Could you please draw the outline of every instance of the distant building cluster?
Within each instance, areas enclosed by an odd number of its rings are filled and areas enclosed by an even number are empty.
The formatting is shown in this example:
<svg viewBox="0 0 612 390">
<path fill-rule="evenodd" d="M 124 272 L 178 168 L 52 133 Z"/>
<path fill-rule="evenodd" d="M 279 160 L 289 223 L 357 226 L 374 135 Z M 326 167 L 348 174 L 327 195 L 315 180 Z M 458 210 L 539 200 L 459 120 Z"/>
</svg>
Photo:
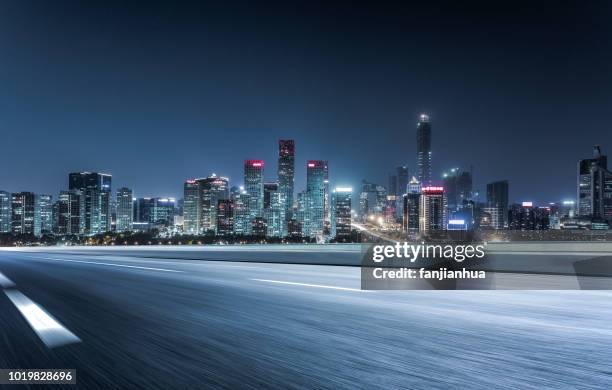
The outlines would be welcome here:
<svg viewBox="0 0 612 390">
<path fill-rule="evenodd" d="M 443 173 L 440 180 L 433 180 L 431 172 L 432 156 L 432 128 L 429 115 L 421 114 L 417 123 L 416 140 L 416 154 L 417 172 L 410 178 L 407 166 L 397 167 L 396 172 L 390 175 L 388 187 L 363 180 L 359 201 L 359 220 L 374 229 L 394 231 L 402 231 L 410 237 L 426 235 L 431 232 L 455 230 L 528 231 L 539 231 L 556 229 L 607 230 L 612 222 L 612 174 L 607 167 L 607 158 L 597 145 L 594 149 L 594 158 L 578 161 L 577 198 L 541 205 L 537 205 L 530 201 L 509 203 L 509 184 L 506 179 L 486 184 L 486 201 L 479 201 L 479 193 L 473 189 L 473 172 L 455 168 Z"/>
<path fill-rule="evenodd" d="M 154 197 L 136 198 L 131 188 L 120 188 L 112 195 L 112 175 L 93 172 L 69 173 L 68 189 L 60 192 L 56 200 L 50 195 L 35 194 L 30 192 L 10 193 L 0 190 L 0 233 L 24 234 L 39 237 L 46 234 L 60 235 L 93 236 L 110 232 L 139 232 L 156 230 L 167 236 L 181 235 L 206 236 L 244 236 L 284 238 L 288 237 L 296 239 L 303 237 L 319 241 L 348 241 L 352 233 L 352 187 L 339 187 L 330 191 L 328 161 L 309 159 L 306 163 L 306 188 L 294 198 L 295 162 L 295 142 L 291 140 L 279 140 L 277 180 L 271 182 L 264 179 L 264 160 L 244 160 L 244 181 L 238 186 L 231 186 L 228 178 L 212 174 L 208 177 L 189 179 L 184 182 L 183 200 L 166 197 Z"/>
<path fill-rule="evenodd" d="M 278 145 L 278 169 L 274 181 L 265 180 L 265 161 L 257 159 L 245 159 L 243 182 L 233 186 L 229 179 L 213 173 L 206 177 L 187 179 L 183 185 L 183 198 L 179 200 L 169 197 L 136 197 L 131 188 L 119 188 L 113 195 L 111 174 L 91 172 L 77 172 L 68 174 L 68 189 L 60 192 L 55 201 L 51 195 L 28 192 L 11 193 L 0 190 L 0 233 L 24 234 L 39 237 L 46 234 L 87 237 L 112 232 L 143 232 L 155 230 L 166 236 L 187 235 L 192 236 L 286 238 L 325 242 L 332 240 L 343 242 L 351 241 L 355 228 L 362 230 L 387 230 L 415 237 L 438 231 L 460 230 L 513 231 L 541 231 L 555 229 L 607 230 L 612 222 L 612 173 L 608 169 L 606 156 L 595 145 L 593 157 L 578 161 L 576 198 L 542 205 L 529 201 L 509 203 L 509 183 L 505 179 L 486 184 L 486 201 L 480 201 L 478 192 L 473 189 L 473 171 L 453 168 L 443 173 L 439 181 L 432 179 L 432 126 L 428 115 L 421 114 L 416 125 L 416 173 L 411 176 L 407 166 L 398 166 L 390 176 L 387 186 L 363 180 L 358 199 L 358 210 L 352 209 L 353 191 L 350 187 L 330 188 L 329 166 L 326 160 L 306 160 L 306 189 L 295 193 L 295 140 L 279 140 Z"/>
<path fill-rule="evenodd" d="M 289 237 L 293 238 L 306 237 L 324 241 L 331 239 L 341 241 L 348 240 L 351 235 L 351 211 L 352 189 L 347 187 L 339 187 L 330 192 L 328 162 L 323 160 L 307 160 L 306 165 L 306 189 L 294 196 L 295 162 L 295 144 L 293 140 L 279 140 L 277 181 L 265 181 L 265 161 L 256 159 L 248 159 L 244 161 L 244 175 L 243 186 L 230 186 L 228 178 L 212 175 L 208 177 L 190 179 L 184 182 L 183 232 L 190 235 L 245 236 L 272 237 L 280 238 Z"/>
</svg>

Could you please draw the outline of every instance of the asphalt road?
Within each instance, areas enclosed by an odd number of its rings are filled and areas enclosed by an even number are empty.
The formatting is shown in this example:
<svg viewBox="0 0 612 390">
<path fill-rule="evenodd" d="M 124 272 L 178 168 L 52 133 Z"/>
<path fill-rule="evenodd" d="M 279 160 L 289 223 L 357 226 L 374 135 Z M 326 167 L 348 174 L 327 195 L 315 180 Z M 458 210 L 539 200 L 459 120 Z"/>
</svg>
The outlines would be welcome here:
<svg viewBox="0 0 612 390">
<path fill-rule="evenodd" d="M 316 388 L 505 389 L 609 389 L 612 385 L 612 291 L 360 291 L 360 270 L 355 267 L 138 258 L 126 256 L 0 251 L 0 286 L 0 368 L 77 368 L 77 388 L 90 389 Z M 20 294 L 32 301 L 55 322 L 53 326 L 28 321 L 19 309 Z"/>
</svg>

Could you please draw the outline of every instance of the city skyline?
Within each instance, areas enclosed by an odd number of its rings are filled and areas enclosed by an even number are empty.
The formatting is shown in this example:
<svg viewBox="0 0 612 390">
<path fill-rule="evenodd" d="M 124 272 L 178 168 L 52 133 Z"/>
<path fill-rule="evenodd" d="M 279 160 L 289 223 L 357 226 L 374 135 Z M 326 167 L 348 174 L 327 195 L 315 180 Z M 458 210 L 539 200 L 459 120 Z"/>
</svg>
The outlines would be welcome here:
<svg viewBox="0 0 612 390">
<path fill-rule="evenodd" d="M 183 179 L 218 173 L 237 183 L 242 176 L 240 160 L 257 157 L 275 166 L 277 139 L 296 139 L 296 189 L 306 186 L 304 160 L 329 160 L 333 177 L 343 179 L 342 185 L 357 187 L 362 179 L 383 184 L 396 166 L 406 165 L 415 173 L 415 118 L 424 111 L 430 115 L 432 124 L 432 172 L 434 179 L 450 167 L 474 168 L 474 187 L 482 192 L 489 181 L 509 180 L 512 201 L 528 199 L 540 203 L 573 197 L 576 163 L 593 144 L 612 150 L 609 114 L 611 78 L 608 68 L 609 46 L 609 3 L 596 7 L 545 2 L 508 8 L 501 5 L 474 2 L 461 7 L 386 3 L 375 5 L 353 4 L 348 12 L 342 5 L 305 3 L 294 7 L 280 3 L 255 4 L 241 3 L 234 8 L 220 8 L 208 3 L 172 5 L 162 3 L 105 4 L 104 8 L 76 3 L 36 4 L 26 1 L 3 5 L 0 15 L 0 49 L 3 53 L 0 96 L 0 128 L 8 145 L 23 145 L 6 149 L 0 157 L 0 163 L 11 168 L 0 170 L 0 185 L 4 190 L 55 194 L 64 187 L 65 173 L 82 170 L 113 173 L 117 187 L 132 187 L 138 196 L 180 196 Z M 537 172 L 556 172 L 543 181 Z M 15 163 L 27 157 L 28 164 Z"/>
<path fill-rule="evenodd" d="M 113 183 L 119 183 L 113 185 L 113 197 L 119 188 L 126 187 L 133 191 L 134 197 L 141 198 L 148 198 L 165 197 L 177 199 L 183 198 L 183 185 L 185 181 L 199 177 L 219 176 L 228 179 L 229 186 L 244 187 L 244 172 L 240 173 L 236 179 L 232 179 L 229 175 L 218 174 L 222 170 L 212 170 L 208 172 L 181 179 L 178 185 L 180 188 L 171 193 L 148 193 L 144 194 L 125 181 L 117 180 L 118 175 L 113 172 L 101 170 L 90 170 L 76 169 L 66 173 L 79 172 L 87 173 L 93 172 L 105 175 L 113 175 Z M 501 176 L 496 180 L 485 183 L 478 179 L 476 172 L 474 190 L 478 194 L 477 200 L 486 202 L 486 190 L 489 183 L 502 180 L 510 182 L 509 202 L 520 203 L 524 201 L 531 201 L 538 204 L 545 205 L 551 202 L 558 202 L 566 200 L 576 200 L 576 194 L 575 189 L 577 168 L 573 174 L 572 189 L 568 191 L 566 196 L 560 195 L 545 199 L 537 195 L 529 197 L 519 197 L 513 196 L 512 189 L 514 185 L 520 186 L 520 183 L 513 183 Z M 363 181 L 371 182 L 387 187 L 389 176 L 395 174 L 394 170 L 401 167 L 408 167 L 409 177 L 419 177 L 419 152 L 416 148 L 413 154 L 414 164 L 400 164 L 389 168 L 388 173 L 382 173 L 379 180 L 373 181 L 365 178 L 359 179 L 339 179 L 333 176 L 330 181 L 333 185 L 346 187 L 361 188 Z M 307 186 L 306 181 L 309 161 L 314 161 L 309 159 L 301 160 L 299 154 L 299 142 L 293 139 L 295 151 L 295 183 L 292 189 L 294 196 Z M 278 138 L 277 143 L 276 158 L 270 158 L 267 163 L 264 159 L 258 160 L 267 166 L 264 171 L 263 182 L 278 182 L 278 143 L 286 140 Z M 13 190 L 10 186 L 4 185 L 1 190 L 11 192 L 31 192 L 39 194 L 47 194 L 55 196 L 70 187 L 69 180 L 67 185 L 55 185 L 59 189 L 55 191 L 34 191 L 35 186 Z M 467 167 L 449 167 L 438 174 L 432 172 L 430 182 L 442 186 L 448 172 L 457 168 L 466 171 L 473 171 L 475 167 L 471 165 Z M 415 127 L 415 133 L 418 138 L 420 121 L 425 114 L 418 114 L 419 121 Z M 579 161 L 589 155 L 583 152 Z M 435 140 L 435 128 L 430 130 Z M 600 145 L 594 145 L 605 151 L 608 150 Z M 434 161 L 430 164 L 435 165 L 435 158 L 429 158 Z M 251 153 L 259 156 L 264 153 Z M 435 153 L 435 145 L 431 148 Z M 427 120 L 429 125 L 429 116 Z"/>
</svg>

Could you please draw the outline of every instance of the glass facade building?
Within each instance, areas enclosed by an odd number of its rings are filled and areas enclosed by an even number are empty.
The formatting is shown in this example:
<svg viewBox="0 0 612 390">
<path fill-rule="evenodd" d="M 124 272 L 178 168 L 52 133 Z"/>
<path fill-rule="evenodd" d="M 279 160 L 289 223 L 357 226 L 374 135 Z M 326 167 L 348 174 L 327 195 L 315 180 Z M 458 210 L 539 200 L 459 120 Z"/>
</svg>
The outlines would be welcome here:
<svg viewBox="0 0 612 390">
<path fill-rule="evenodd" d="M 431 178 L 431 163 L 432 159 L 431 142 L 432 131 L 429 116 L 425 114 L 421 114 L 417 126 L 417 133 L 416 137 L 417 153 L 418 181 L 424 185 L 430 184 Z"/>
<path fill-rule="evenodd" d="M 229 199 L 229 179 L 224 177 L 218 177 L 214 174 L 209 177 L 204 179 L 200 179 L 200 184 L 199 203 L 201 208 L 200 215 L 199 228 L 200 234 L 211 233 L 216 233 L 217 227 L 217 209 L 220 200 L 225 200 Z"/>
<path fill-rule="evenodd" d="M 38 228 L 41 234 L 51 234 L 53 231 L 53 206 L 52 195 L 47 195 L 41 194 L 37 195 L 36 206 L 36 218 L 40 226 Z"/>
<path fill-rule="evenodd" d="M 577 207 L 578 215 L 582 217 L 590 217 L 595 220 L 600 219 L 604 219 L 611 223 L 612 221 L 612 172 L 609 171 L 607 165 L 607 156 L 602 154 L 599 146 L 595 146 L 593 158 L 580 160 L 578 164 L 577 193 Z"/>
<path fill-rule="evenodd" d="M 37 217 L 37 198 L 35 194 L 30 192 L 21 192 L 11 194 L 11 232 L 14 234 L 26 234 L 40 236 L 40 223 Z"/>
<path fill-rule="evenodd" d="M 198 235 L 200 232 L 200 217 L 201 213 L 200 192 L 200 179 L 190 179 L 185 181 L 184 186 L 183 211 L 183 234 Z"/>
<path fill-rule="evenodd" d="M 402 227 L 404 232 L 416 234 L 419 230 L 419 211 L 421 186 L 417 179 L 413 176 L 407 187 L 407 193 L 403 195 L 402 220 Z"/>
<path fill-rule="evenodd" d="M 306 167 L 307 173 L 306 191 L 308 195 L 308 201 L 306 206 L 303 230 L 304 235 L 312 237 L 323 234 L 324 230 L 325 208 L 326 189 L 328 177 L 328 170 L 327 161 L 319 160 L 309 160 Z"/>
<path fill-rule="evenodd" d="M 444 194 L 444 188 L 437 186 L 427 186 L 421 188 L 421 192 L 419 208 L 419 231 L 422 232 L 445 230 L 447 225 L 447 209 L 446 198 Z"/>
<path fill-rule="evenodd" d="M 491 225 L 492 229 L 504 229 L 507 225 L 507 221 L 509 190 L 508 180 L 503 180 L 487 184 L 487 203 L 486 207 L 492 218 Z"/>
<path fill-rule="evenodd" d="M 56 223 L 55 232 L 61 235 L 79 235 L 83 234 L 84 228 L 84 221 L 82 217 L 84 213 L 84 196 L 82 192 L 77 190 L 73 190 L 71 191 L 61 191 L 56 204 Z"/>
<path fill-rule="evenodd" d="M 278 173 L 278 183 L 279 191 L 282 193 L 284 205 L 284 213 L 287 220 L 292 218 L 294 198 L 295 157 L 295 144 L 294 140 L 279 140 Z"/>
<path fill-rule="evenodd" d="M 133 227 L 134 215 L 134 210 L 133 192 L 131 189 L 123 187 L 118 190 L 116 194 L 116 231 L 121 232 L 132 231 Z"/>
<path fill-rule="evenodd" d="M 263 176 L 264 172 L 264 160 L 246 160 L 244 163 L 244 184 L 245 190 L 249 196 L 249 218 L 252 220 L 257 217 L 263 217 L 264 180 Z M 250 228 L 254 224 L 249 224 Z"/>
<path fill-rule="evenodd" d="M 232 235 L 234 232 L 234 205 L 233 200 L 229 199 L 220 199 L 218 202 L 216 215 L 217 219 L 216 228 L 217 226 L 217 235 L 224 236 Z"/>
<path fill-rule="evenodd" d="M 85 235 L 94 235 L 110 231 L 111 225 L 111 188 L 112 176 L 109 174 L 90 172 L 82 172 L 78 173 L 69 173 L 69 190 L 77 190 L 82 192 L 84 197 L 84 213 L 82 217 L 84 221 L 83 226 Z"/>
<path fill-rule="evenodd" d="M 352 205 L 352 188 L 348 187 L 336 187 L 332 193 L 331 212 L 332 210 L 331 225 L 331 236 L 340 241 L 350 238 L 351 234 L 351 223 L 352 217 L 351 213 Z"/>
<path fill-rule="evenodd" d="M 11 193 L 4 191 L 0 191 L 0 233 L 9 233 L 11 230 Z"/>
</svg>

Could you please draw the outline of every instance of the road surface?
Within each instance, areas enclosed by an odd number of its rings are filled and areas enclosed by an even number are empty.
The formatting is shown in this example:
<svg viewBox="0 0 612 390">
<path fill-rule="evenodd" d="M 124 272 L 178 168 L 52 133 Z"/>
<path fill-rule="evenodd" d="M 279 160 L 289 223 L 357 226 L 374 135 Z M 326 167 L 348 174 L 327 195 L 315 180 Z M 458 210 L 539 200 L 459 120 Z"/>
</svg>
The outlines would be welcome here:
<svg viewBox="0 0 612 390">
<path fill-rule="evenodd" d="M 106 254 L 0 251 L 0 368 L 77 368 L 77 388 L 92 389 L 310 388 L 337 389 L 351 388 L 470 389 L 609 389 L 612 384 L 612 291 L 361 291 L 358 267 L 313 265 L 167 259 L 161 253 L 154 258 Z M 40 309 L 38 319 L 28 321 L 26 306 Z"/>
</svg>

